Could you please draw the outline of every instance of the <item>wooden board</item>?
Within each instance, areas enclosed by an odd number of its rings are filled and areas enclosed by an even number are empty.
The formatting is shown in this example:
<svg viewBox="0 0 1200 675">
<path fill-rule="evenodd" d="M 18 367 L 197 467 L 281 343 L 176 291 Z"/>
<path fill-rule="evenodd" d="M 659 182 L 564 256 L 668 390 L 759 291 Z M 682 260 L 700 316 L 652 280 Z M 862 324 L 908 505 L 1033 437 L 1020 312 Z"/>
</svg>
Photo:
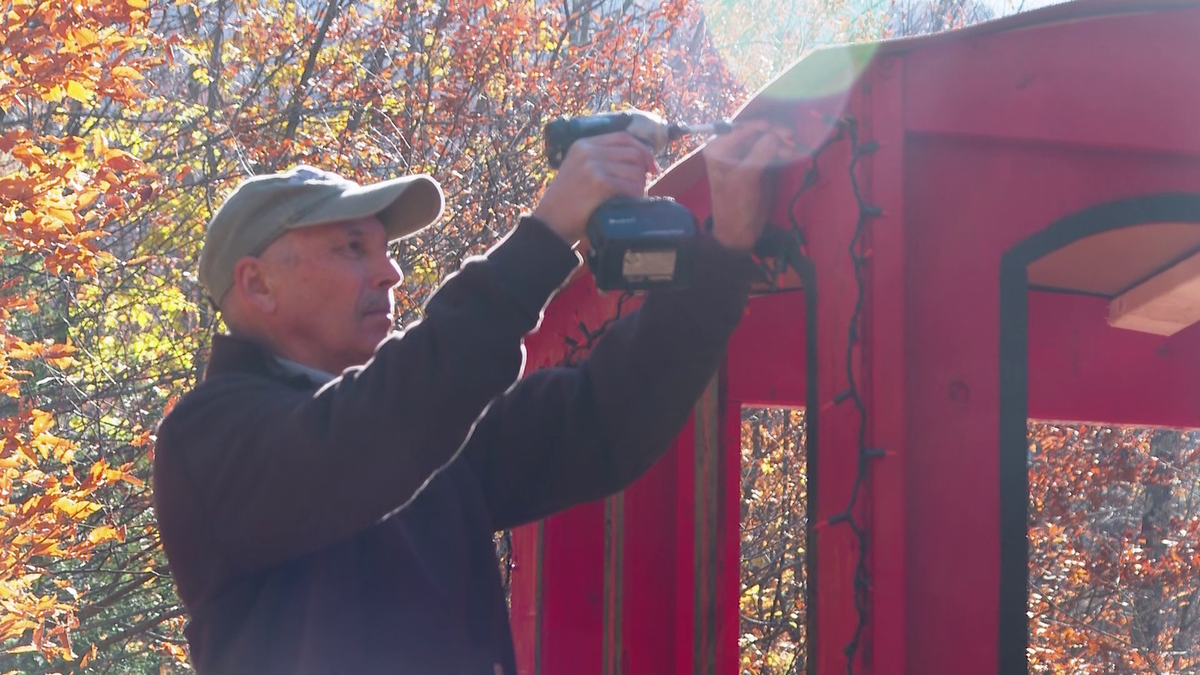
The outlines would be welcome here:
<svg viewBox="0 0 1200 675">
<path fill-rule="evenodd" d="M 1029 266 L 1029 285 L 1039 289 L 1083 293 L 1112 299 L 1162 271 L 1200 249 L 1200 225 L 1193 223 L 1154 223 L 1108 232 L 1078 241 L 1038 260 Z"/>
</svg>

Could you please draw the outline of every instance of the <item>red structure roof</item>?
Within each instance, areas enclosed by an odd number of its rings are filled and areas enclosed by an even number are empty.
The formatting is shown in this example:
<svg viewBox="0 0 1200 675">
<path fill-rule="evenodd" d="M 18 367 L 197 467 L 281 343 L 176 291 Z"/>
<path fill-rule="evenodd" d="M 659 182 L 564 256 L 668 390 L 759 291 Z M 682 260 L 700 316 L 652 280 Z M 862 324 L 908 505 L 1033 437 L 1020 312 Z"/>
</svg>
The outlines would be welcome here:
<svg viewBox="0 0 1200 675">
<path fill-rule="evenodd" d="M 624 495 L 578 508 L 514 534 L 513 617 L 523 673 L 554 674 L 738 673 L 739 412 L 742 405 L 804 406 L 809 426 L 808 667 L 811 673 L 983 674 L 1027 671 L 1027 421 L 1032 418 L 1200 428 L 1200 304 L 1187 288 L 1200 251 L 1200 91 L 1192 73 L 1200 58 L 1200 1 L 1079 0 L 936 36 L 818 50 L 802 59 L 753 98 L 738 117 L 769 116 L 792 125 L 813 155 L 779 175 L 771 224 L 804 235 L 804 261 L 783 287 L 754 299 L 722 371 L 672 452 Z M 552 306 L 540 331 L 528 341 L 531 368 L 560 362 L 566 337 L 579 338 L 579 322 L 595 327 L 614 312 L 616 297 L 599 295 L 584 274 Z M 654 186 L 705 217 L 709 209 L 703 162 L 693 155 L 676 165 Z M 1154 333 L 1162 306 L 1180 326 Z"/>
</svg>

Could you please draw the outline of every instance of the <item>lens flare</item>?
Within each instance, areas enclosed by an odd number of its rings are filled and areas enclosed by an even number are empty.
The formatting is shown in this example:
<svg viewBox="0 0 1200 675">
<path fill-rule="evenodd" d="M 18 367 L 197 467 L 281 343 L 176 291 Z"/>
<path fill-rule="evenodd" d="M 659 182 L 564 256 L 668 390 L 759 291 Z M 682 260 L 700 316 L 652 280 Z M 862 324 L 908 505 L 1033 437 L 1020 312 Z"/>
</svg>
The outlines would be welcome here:
<svg viewBox="0 0 1200 675">
<path fill-rule="evenodd" d="M 773 87 L 772 94 L 797 100 L 824 97 L 842 92 L 860 75 L 874 53 L 875 45 L 867 44 L 887 35 L 888 14 L 878 6 L 885 3 L 869 3 L 853 0 L 702 0 L 704 16 L 713 45 L 740 84 L 752 92 L 783 80 L 784 88 Z M 856 44 L 851 53 L 828 47 Z M 798 70 L 803 77 L 781 77 Z M 817 63 L 807 63 L 816 57 Z"/>
</svg>

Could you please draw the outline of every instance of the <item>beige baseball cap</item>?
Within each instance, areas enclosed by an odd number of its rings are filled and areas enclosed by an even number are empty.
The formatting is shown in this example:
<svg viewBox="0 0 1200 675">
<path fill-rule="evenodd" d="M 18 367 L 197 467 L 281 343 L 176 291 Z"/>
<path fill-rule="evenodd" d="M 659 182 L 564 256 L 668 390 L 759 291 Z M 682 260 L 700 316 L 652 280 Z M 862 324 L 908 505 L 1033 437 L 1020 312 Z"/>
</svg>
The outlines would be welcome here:
<svg viewBox="0 0 1200 675">
<path fill-rule="evenodd" d="M 211 298 L 217 302 L 232 288 L 234 264 L 243 256 L 260 254 L 269 244 L 289 230 L 373 216 L 377 216 L 383 224 L 389 240 L 394 241 L 415 233 L 439 220 L 444 207 L 443 192 L 438 182 L 426 174 L 415 174 L 367 185 L 362 185 L 331 172 L 306 165 L 299 165 L 283 172 L 251 177 L 241 182 L 228 197 L 208 224 L 199 261 L 199 278 Z"/>
</svg>

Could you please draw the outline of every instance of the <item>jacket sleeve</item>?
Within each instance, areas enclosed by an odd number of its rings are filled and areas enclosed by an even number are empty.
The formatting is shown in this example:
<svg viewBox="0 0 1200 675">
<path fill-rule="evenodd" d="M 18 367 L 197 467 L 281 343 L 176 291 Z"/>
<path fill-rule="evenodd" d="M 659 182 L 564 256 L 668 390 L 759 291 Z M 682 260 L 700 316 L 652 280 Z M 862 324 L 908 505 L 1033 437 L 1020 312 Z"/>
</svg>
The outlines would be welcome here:
<svg viewBox="0 0 1200 675">
<path fill-rule="evenodd" d="M 745 309 L 755 269 L 749 255 L 733 253 L 706 238 L 696 261 L 702 276 L 684 291 L 650 293 L 638 310 L 617 321 L 597 341 L 587 359 L 575 368 L 546 368 L 529 374 L 487 410 L 463 451 L 483 488 L 497 530 L 539 519 L 561 509 L 615 493 L 632 483 L 665 453 L 690 416 L 695 403 L 722 362 L 730 338 Z"/>
<path fill-rule="evenodd" d="M 484 256 L 470 259 L 429 299 L 423 321 L 383 342 L 367 365 L 349 370 L 317 392 L 291 390 L 265 377 L 219 376 L 201 385 L 191 398 L 185 398 L 159 427 L 158 453 L 173 452 L 183 470 L 223 558 L 236 569 L 256 569 L 306 553 L 368 527 L 408 503 L 434 475 L 453 459 L 489 402 L 515 383 L 524 363 L 522 338 L 537 326 L 546 303 L 580 261 L 568 245 L 539 221 L 526 219 Z"/>
</svg>

